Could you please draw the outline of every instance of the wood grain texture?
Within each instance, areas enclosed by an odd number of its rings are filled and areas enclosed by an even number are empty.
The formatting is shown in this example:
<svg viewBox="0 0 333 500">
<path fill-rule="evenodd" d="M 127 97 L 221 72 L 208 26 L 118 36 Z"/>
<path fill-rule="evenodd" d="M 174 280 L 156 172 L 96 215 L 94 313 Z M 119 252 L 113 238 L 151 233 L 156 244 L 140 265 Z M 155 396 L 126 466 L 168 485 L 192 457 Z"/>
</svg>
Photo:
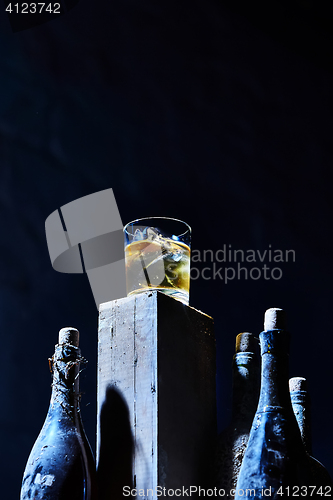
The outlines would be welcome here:
<svg viewBox="0 0 333 500">
<path fill-rule="evenodd" d="M 114 454 L 112 439 L 106 443 L 103 436 L 110 434 L 106 427 L 112 422 L 127 432 L 127 427 L 111 418 L 101 418 L 106 407 L 112 413 L 123 415 L 117 408 L 118 404 L 126 407 L 132 441 L 124 434 L 124 440 L 133 456 L 130 482 L 138 489 L 151 489 L 148 498 L 156 498 L 156 486 L 175 489 L 192 486 L 207 486 L 216 431 L 215 375 L 215 343 L 212 318 L 159 292 L 150 291 L 133 296 L 101 304 L 99 324 L 97 456 L 101 484 L 105 490 L 109 488 L 113 491 L 112 482 L 117 483 L 120 494 L 119 478 L 130 477 L 123 474 L 112 461 L 105 458 Z M 114 390 L 118 395 L 111 408 L 107 402 Z M 130 486 L 129 482 L 122 486 Z M 122 437 L 118 435 L 116 441 Z"/>
</svg>

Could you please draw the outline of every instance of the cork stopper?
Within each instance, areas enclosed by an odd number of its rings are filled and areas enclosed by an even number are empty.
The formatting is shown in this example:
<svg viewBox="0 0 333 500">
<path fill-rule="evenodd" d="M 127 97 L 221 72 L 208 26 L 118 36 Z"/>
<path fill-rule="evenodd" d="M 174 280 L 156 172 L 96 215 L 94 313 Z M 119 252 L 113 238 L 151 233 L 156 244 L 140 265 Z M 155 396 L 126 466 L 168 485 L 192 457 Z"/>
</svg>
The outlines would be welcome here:
<svg viewBox="0 0 333 500">
<path fill-rule="evenodd" d="M 70 344 L 76 347 L 80 346 L 79 345 L 79 331 L 76 329 L 72 327 L 64 327 L 66 328 L 62 328 L 59 332 L 59 345 L 64 344 Z"/>
<path fill-rule="evenodd" d="M 241 332 L 243 333 L 239 333 L 236 337 L 236 346 L 235 350 L 236 354 L 240 352 L 255 352 L 257 346 L 256 341 L 252 333 L 246 332 Z"/>
<path fill-rule="evenodd" d="M 281 330 L 285 330 L 286 328 L 286 317 L 285 312 L 283 309 L 277 308 L 271 308 L 267 310 L 266 310 L 264 318 L 264 329 L 265 331 L 276 330 L 276 329 Z"/>
<path fill-rule="evenodd" d="M 294 377 L 289 380 L 289 388 L 290 392 L 299 391 L 307 391 L 307 382 L 305 378 L 301 377 Z"/>
</svg>

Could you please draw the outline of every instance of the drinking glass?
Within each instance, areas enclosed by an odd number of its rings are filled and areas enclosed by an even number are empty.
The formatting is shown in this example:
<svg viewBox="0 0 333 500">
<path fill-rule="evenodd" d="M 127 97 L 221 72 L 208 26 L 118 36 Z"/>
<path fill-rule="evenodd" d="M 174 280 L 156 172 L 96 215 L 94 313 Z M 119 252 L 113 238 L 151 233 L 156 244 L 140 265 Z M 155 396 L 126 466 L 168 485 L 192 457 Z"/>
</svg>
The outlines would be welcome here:
<svg viewBox="0 0 333 500">
<path fill-rule="evenodd" d="M 149 217 L 151 218 L 138 219 L 128 223 L 124 228 L 125 248 L 126 283 L 127 295 L 135 294 L 152 289 L 158 290 L 188 305 L 189 301 L 190 261 L 191 227 L 181 220 L 164 217 Z"/>
</svg>

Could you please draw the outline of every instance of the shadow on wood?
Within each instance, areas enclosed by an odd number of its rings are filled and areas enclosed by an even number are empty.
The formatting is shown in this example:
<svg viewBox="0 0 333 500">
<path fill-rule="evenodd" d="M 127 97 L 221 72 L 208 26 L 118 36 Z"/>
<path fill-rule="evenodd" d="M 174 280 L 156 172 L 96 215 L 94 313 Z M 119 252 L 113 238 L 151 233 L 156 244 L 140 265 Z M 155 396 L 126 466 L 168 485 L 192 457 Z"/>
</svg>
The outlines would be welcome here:
<svg viewBox="0 0 333 500">
<path fill-rule="evenodd" d="M 110 385 L 116 386 L 127 406 L 134 445 L 132 480 L 142 499 L 141 489 L 150 500 L 158 500 L 157 487 L 176 490 L 196 486 L 204 487 L 208 484 L 216 438 L 215 369 L 215 342 L 212 318 L 201 312 L 157 291 L 153 290 L 105 303 L 100 305 L 98 363 L 98 400 L 99 416 L 104 405 L 106 390 Z M 105 430 L 100 429 L 97 425 L 97 448 L 109 449 L 113 456 L 118 453 L 112 449 L 114 442 L 105 443 Z M 130 484 L 126 477 L 122 479 L 124 487 Z M 112 426 L 108 420 L 104 425 Z"/>
<path fill-rule="evenodd" d="M 100 429 L 101 437 L 97 473 L 99 496 L 99 500 L 114 500 L 123 499 L 123 486 L 132 486 L 132 472 L 133 440 L 129 417 L 129 409 L 124 399 L 118 390 L 113 385 L 108 385 L 106 389 L 105 399 L 100 412 Z"/>
</svg>

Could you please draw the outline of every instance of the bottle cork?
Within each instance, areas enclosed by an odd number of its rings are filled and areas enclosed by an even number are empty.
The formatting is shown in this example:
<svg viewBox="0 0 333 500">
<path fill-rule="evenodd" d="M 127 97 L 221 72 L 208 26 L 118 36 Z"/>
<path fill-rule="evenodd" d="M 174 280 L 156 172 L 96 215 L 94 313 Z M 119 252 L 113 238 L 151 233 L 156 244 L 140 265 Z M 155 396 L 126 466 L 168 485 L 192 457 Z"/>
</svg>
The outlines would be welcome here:
<svg viewBox="0 0 333 500">
<path fill-rule="evenodd" d="M 66 328 L 62 328 L 59 332 L 59 345 L 64 344 L 69 344 L 74 346 L 77 347 L 79 346 L 79 331 L 76 329 L 72 327 L 64 327 Z"/>
<path fill-rule="evenodd" d="M 307 382 L 305 378 L 301 377 L 294 377 L 289 379 L 289 388 L 290 392 L 299 391 L 307 391 Z"/>
<path fill-rule="evenodd" d="M 264 330 L 267 331 L 278 329 L 279 330 L 285 330 L 286 328 L 286 315 L 284 310 L 279 308 L 271 308 L 266 310 L 264 318 Z"/>
<path fill-rule="evenodd" d="M 256 352 L 257 344 L 257 343 L 252 333 L 248 332 L 241 332 L 243 333 L 239 333 L 236 337 L 236 346 L 235 351 L 236 353 L 243 352 Z"/>
</svg>

